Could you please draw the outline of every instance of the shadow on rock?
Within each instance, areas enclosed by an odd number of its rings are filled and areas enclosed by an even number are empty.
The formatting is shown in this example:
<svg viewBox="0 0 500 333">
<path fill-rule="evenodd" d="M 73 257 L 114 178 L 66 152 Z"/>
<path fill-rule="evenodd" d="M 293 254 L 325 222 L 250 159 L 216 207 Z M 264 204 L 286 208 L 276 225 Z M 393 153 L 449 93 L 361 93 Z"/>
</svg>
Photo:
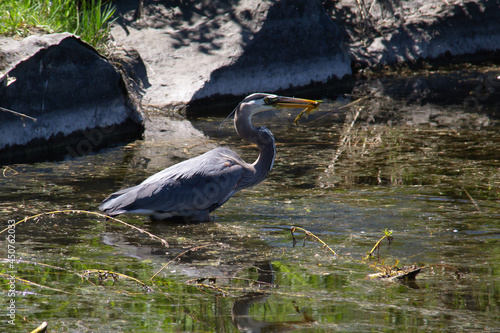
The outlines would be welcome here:
<svg viewBox="0 0 500 333">
<path fill-rule="evenodd" d="M 327 14 L 319 2 L 303 1 L 280 1 L 273 4 L 269 9 L 260 29 L 254 33 L 249 29 L 242 29 L 242 53 L 235 61 L 228 65 L 217 69 L 212 72 L 208 81 L 193 95 L 192 102 L 185 112 L 189 115 L 194 114 L 201 104 L 205 104 L 206 100 L 222 95 L 239 96 L 253 92 L 271 92 L 320 82 L 324 83 L 334 79 L 339 80 L 351 73 L 349 57 L 343 48 L 343 41 L 342 32 Z M 246 15 L 253 15 L 249 11 Z"/>
</svg>

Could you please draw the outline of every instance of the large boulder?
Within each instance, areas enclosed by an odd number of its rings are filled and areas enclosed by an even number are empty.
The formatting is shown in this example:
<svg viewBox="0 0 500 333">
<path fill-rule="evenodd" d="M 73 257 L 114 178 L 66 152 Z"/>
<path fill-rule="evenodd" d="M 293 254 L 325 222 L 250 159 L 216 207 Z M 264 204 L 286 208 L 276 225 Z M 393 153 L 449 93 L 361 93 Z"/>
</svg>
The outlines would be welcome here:
<svg viewBox="0 0 500 333">
<path fill-rule="evenodd" d="M 293 0 L 271 1 L 233 0 L 182 2 L 162 2 L 145 0 L 143 8 L 134 1 L 122 1 L 117 3 L 120 16 L 112 30 L 112 36 L 118 45 L 132 46 L 140 53 L 148 68 L 148 77 L 151 87 L 146 90 L 143 101 L 160 107 L 185 104 L 197 100 L 218 95 L 231 95 L 240 96 L 259 91 L 266 92 L 324 82 L 351 74 L 350 60 L 342 45 L 342 33 L 325 11 L 319 0 Z"/>
<path fill-rule="evenodd" d="M 0 108 L 0 163 L 19 161 L 37 160 L 41 157 L 47 158 L 68 154 L 76 156 L 88 153 L 103 145 L 111 137 L 116 140 L 125 136 L 139 136 L 142 130 L 142 118 L 131 101 L 123 79 L 118 71 L 94 49 L 71 34 L 64 33 L 41 36 L 32 36 L 22 40 L 16 40 L 4 38 L 0 40 Z M 14 112 L 29 116 L 25 117 Z"/>
<path fill-rule="evenodd" d="M 479 61 L 490 58 L 500 51 L 500 0 L 398 0 L 361 1 L 357 0 L 329 0 L 329 12 L 345 30 L 348 37 L 346 41 L 354 67 L 381 67 L 399 63 L 410 64 L 422 60 L 430 62 L 438 61 L 447 64 L 454 61 L 459 62 Z"/>
</svg>

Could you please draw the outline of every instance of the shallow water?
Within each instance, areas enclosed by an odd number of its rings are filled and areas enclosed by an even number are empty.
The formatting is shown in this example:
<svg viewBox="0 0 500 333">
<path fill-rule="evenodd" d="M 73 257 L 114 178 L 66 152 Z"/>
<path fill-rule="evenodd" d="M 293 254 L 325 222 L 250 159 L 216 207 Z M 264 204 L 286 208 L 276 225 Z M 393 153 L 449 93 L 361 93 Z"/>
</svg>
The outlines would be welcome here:
<svg viewBox="0 0 500 333">
<path fill-rule="evenodd" d="M 256 118 L 254 123 L 268 126 L 276 137 L 278 154 L 274 169 L 264 183 L 237 194 L 213 214 L 213 222 L 201 224 L 161 224 L 139 216 L 124 216 L 120 218 L 166 240 L 170 247 L 119 223 L 83 213 L 54 213 L 21 223 L 15 227 L 14 261 L 2 260 L 4 304 L 0 323 L 1 331 L 28 332 L 45 320 L 53 332 L 184 331 L 245 332 L 274 331 L 327 331 L 494 332 L 500 321 L 500 185 L 500 127 L 498 121 L 498 93 L 495 85 L 487 99 L 479 99 L 473 111 L 463 101 L 466 96 L 448 91 L 446 101 L 414 99 L 415 91 L 403 93 L 411 86 L 423 88 L 419 77 L 364 81 L 353 90 L 359 96 L 334 100 L 326 99 L 320 110 L 296 126 L 292 124 L 296 113 L 269 113 Z M 235 135 L 230 123 L 218 130 L 223 118 L 199 118 L 192 121 L 210 139 L 138 141 L 68 161 L 8 166 L 0 179 L 0 208 L 5 228 L 10 221 L 50 211 L 75 210 L 97 211 L 97 206 L 109 193 L 138 182 L 167 166 L 220 145 L 229 146 L 250 162 L 258 153 Z M 424 267 L 415 281 L 369 280 L 366 276 L 396 265 Z M 386 229 L 393 231 L 393 242 L 383 241 L 373 257 L 364 259 Z M 291 234 L 292 225 L 307 230 L 329 245 L 338 256 L 298 228 Z M 8 258 L 7 232 L 2 234 L 1 257 Z M 14 326 L 9 323 L 9 301 L 15 300 Z M 10 296 L 9 274 L 24 280 L 16 280 Z M 365 96 L 364 102 L 343 107 L 352 100 Z M 151 277 L 167 264 L 151 282 Z M 405 89 L 394 90 L 398 84 Z"/>
</svg>

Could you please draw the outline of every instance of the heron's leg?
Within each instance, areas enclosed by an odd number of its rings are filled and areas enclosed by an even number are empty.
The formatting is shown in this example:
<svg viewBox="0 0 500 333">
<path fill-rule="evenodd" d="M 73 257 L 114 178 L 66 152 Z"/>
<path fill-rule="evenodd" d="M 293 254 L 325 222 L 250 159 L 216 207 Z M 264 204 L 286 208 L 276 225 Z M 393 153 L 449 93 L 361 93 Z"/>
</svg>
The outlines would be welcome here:
<svg viewBox="0 0 500 333">
<path fill-rule="evenodd" d="M 189 216 L 185 216 L 186 223 L 187 222 L 208 222 L 210 221 L 209 210 L 200 210 L 198 211 L 193 211 Z"/>
</svg>

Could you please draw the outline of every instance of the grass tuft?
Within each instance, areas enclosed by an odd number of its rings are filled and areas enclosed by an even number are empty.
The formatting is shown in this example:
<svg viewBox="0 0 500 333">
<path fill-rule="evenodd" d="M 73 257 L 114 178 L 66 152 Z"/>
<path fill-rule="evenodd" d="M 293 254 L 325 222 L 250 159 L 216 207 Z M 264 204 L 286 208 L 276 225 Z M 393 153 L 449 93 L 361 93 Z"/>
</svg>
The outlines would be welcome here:
<svg viewBox="0 0 500 333">
<path fill-rule="evenodd" d="M 85 41 L 95 47 L 101 46 L 106 40 L 109 33 L 109 23 L 111 23 L 116 8 L 107 0 L 81 0 L 77 1 L 71 0 L 2 0 L 0 3 L 0 35 L 25 37 L 32 34 L 37 34 L 63 32 L 69 32 L 79 36 Z"/>
</svg>

